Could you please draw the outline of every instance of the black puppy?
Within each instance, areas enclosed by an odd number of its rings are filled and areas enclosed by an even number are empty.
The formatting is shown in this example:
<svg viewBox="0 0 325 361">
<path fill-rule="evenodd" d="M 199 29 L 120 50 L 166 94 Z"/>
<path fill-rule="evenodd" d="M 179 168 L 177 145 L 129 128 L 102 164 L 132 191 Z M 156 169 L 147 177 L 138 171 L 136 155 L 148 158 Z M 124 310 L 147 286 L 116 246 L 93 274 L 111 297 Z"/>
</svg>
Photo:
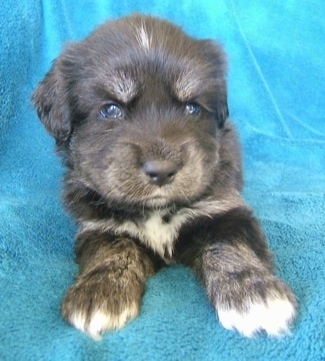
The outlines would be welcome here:
<svg viewBox="0 0 325 361">
<path fill-rule="evenodd" d="M 134 15 L 104 24 L 82 42 L 70 45 L 56 61 L 33 95 L 33 100 L 43 123 L 56 140 L 58 150 L 67 168 L 64 184 L 64 198 L 68 209 L 76 219 L 79 227 L 76 239 L 76 251 L 80 272 L 75 284 L 69 289 L 63 301 L 62 312 L 65 319 L 79 329 L 98 339 L 105 330 L 119 328 L 138 314 L 146 280 L 166 264 L 178 262 L 190 267 L 202 283 L 222 325 L 229 329 L 236 329 L 246 336 L 251 336 L 263 329 L 270 335 L 279 335 L 287 332 L 296 312 L 296 300 L 289 287 L 274 275 L 271 254 L 259 225 L 249 208 L 241 199 L 242 176 L 240 152 L 234 128 L 228 119 L 224 53 L 218 45 L 209 40 L 194 40 L 169 22 L 146 16 Z"/>
</svg>

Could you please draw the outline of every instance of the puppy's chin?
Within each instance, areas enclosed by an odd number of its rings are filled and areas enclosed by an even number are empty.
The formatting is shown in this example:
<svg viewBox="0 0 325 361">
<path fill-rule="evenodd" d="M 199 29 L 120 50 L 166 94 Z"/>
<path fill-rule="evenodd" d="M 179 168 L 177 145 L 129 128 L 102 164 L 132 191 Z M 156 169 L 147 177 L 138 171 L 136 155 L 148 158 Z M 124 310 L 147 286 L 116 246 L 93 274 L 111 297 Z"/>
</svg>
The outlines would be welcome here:
<svg viewBox="0 0 325 361">
<path fill-rule="evenodd" d="M 193 198 L 190 199 L 180 195 L 177 197 L 172 195 L 162 187 L 153 191 L 152 194 L 136 198 L 127 196 L 123 197 L 120 196 L 116 198 L 112 197 L 105 197 L 109 206 L 113 206 L 115 208 L 126 210 L 132 209 L 141 210 L 155 210 L 170 209 L 189 206 L 192 203 L 196 201 L 198 197 Z"/>
<path fill-rule="evenodd" d="M 170 208 L 186 206 L 187 206 L 194 201 L 189 199 L 185 197 L 179 196 L 181 197 L 171 197 L 165 189 L 164 188 L 166 187 L 160 187 L 162 188 L 157 188 L 152 194 L 147 196 L 148 197 L 143 197 L 142 202 L 143 207 L 150 209 L 155 209 Z"/>
<path fill-rule="evenodd" d="M 149 197 L 143 201 L 143 204 L 145 208 L 151 209 L 155 209 L 170 208 L 177 205 L 178 202 L 174 201 L 172 201 L 169 199 L 165 197 Z"/>
</svg>

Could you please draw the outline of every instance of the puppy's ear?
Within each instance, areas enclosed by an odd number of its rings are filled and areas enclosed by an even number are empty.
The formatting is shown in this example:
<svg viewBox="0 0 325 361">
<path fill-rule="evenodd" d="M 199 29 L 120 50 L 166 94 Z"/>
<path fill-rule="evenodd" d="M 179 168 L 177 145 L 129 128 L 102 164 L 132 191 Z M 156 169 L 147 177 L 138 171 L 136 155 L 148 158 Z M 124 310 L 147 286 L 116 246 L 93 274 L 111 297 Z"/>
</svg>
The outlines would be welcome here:
<svg viewBox="0 0 325 361">
<path fill-rule="evenodd" d="M 220 92 L 219 97 L 217 103 L 217 123 L 219 128 L 222 128 L 225 122 L 229 116 L 229 112 L 227 98 L 227 90 L 226 81 L 223 81 L 223 83 L 220 87 Z"/>
<path fill-rule="evenodd" d="M 221 45 L 216 42 L 212 40 L 203 40 L 202 42 L 205 56 L 208 60 L 211 65 L 210 74 L 211 78 L 214 79 L 213 84 L 214 87 L 217 92 L 216 97 L 216 104 L 215 104 L 217 108 L 216 115 L 218 127 L 221 129 L 229 115 L 229 112 L 227 98 L 227 85 L 226 81 L 227 69 L 227 62 L 226 55 Z"/>
<path fill-rule="evenodd" d="M 65 83 L 65 78 L 58 64 L 57 60 L 32 95 L 32 100 L 37 110 L 37 114 L 44 125 L 51 135 L 55 137 L 59 141 L 66 141 L 69 137 L 71 130 L 71 118 L 67 86 Z"/>
</svg>

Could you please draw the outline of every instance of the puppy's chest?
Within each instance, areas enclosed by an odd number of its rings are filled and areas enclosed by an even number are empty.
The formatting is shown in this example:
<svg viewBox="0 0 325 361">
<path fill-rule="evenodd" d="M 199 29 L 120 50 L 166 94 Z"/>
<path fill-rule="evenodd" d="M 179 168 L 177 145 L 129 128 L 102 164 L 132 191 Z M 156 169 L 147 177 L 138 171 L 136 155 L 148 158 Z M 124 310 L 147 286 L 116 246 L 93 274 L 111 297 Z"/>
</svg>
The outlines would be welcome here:
<svg viewBox="0 0 325 361">
<path fill-rule="evenodd" d="M 129 221 L 120 226 L 124 231 L 134 237 L 136 237 L 144 244 L 162 257 L 172 257 L 173 253 L 174 245 L 178 238 L 180 228 L 188 220 L 188 215 L 185 211 L 178 214 L 172 215 L 165 214 L 158 212 L 153 212 L 148 215 L 148 217 L 140 221 L 136 222 Z"/>
<path fill-rule="evenodd" d="M 82 221 L 80 225 L 79 233 L 95 231 L 106 232 L 124 237 L 127 235 L 138 240 L 163 258 L 168 260 L 173 258 L 173 253 L 175 244 L 178 240 L 181 229 L 190 223 L 203 217 L 205 219 L 213 219 L 214 215 L 226 212 L 236 206 L 240 206 L 243 201 L 239 198 L 235 198 L 231 200 L 217 201 L 216 200 L 202 201 L 193 204 L 191 208 L 182 208 L 176 212 L 172 212 L 168 210 L 160 211 L 152 211 L 142 216 L 137 216 L 134 218 L 124 217 L 112 217 L 95 221 Z"/>
<path fill-rule="evenodd" d="M 141 218 L 137 217 L 136 219 L 116 219 L 113 217 L 105 220 L 91 221 L 83 221 L 79 233 L 94 231 L 109 232 L 120 236 L 124 236 L 128 235 L 139 240 L 143 244 L 152 250 L 163 258 L 172 259 L 175 242 L 177 241 L 180 229 L 188 220 L 191 216 L 191 213 L 184 211 L 179 212 L 175 214 L 170 214 L 166 212 L 153 211 Z"/>
</svg>

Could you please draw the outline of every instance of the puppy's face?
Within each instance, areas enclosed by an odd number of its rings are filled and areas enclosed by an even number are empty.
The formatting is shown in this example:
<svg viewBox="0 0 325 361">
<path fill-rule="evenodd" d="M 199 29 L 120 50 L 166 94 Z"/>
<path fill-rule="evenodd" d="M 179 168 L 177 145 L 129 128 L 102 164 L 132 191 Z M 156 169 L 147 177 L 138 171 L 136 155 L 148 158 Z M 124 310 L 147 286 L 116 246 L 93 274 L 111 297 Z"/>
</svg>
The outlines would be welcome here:
<svg viewBox="0 0 325 361">
<path fill-rule="evenodd" d="M 187 36 L 178 28 L 164 21 L 142 16 L 133 16 L 107 23 L 82 42 L 71 45 L 56 61 L 53 67 L 34 94 L 33 98 L 41 119 L 49 131 L 53 135 L 71 170 L 80 182 L 99 194 L 105 200 L 120 206 L 160 207 L 175 204 L 187 204 L 198 199 L 208 192 L 218 169 L 218 129 L 222 127 L 228 113 L 224 75 L 224 60 L 222 51 L 212 42 L 195 40 Z"/>
</svg>

